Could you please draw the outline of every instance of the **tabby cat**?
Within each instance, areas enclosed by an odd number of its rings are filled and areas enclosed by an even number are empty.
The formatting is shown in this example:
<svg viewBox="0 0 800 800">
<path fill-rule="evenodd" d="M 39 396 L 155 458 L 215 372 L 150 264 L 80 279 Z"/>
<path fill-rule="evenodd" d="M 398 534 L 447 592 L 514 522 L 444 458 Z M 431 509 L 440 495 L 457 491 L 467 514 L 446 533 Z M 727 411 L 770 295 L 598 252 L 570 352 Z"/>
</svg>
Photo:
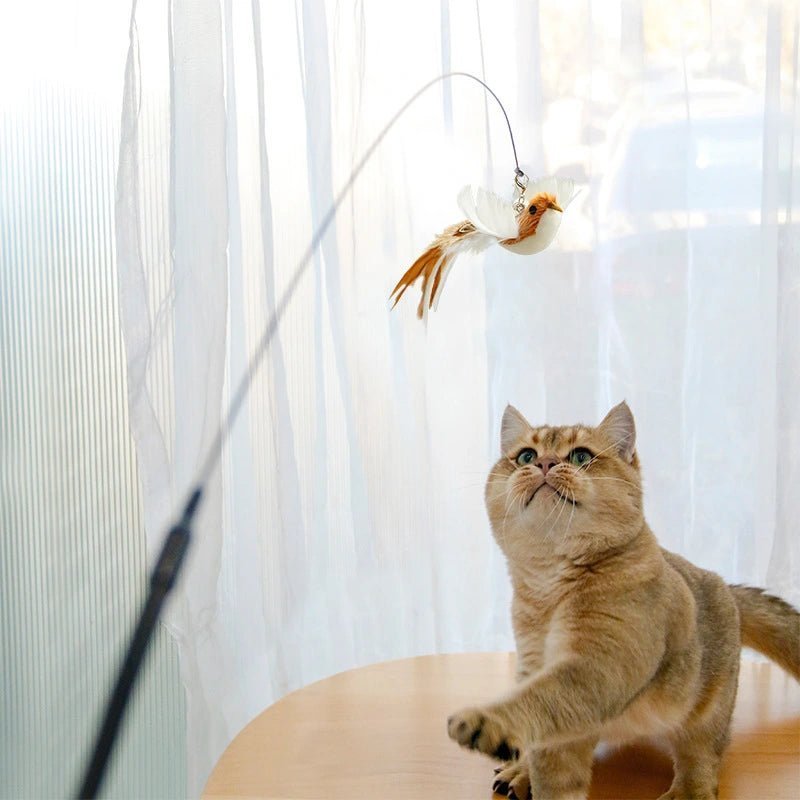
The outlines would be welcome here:
<svg viewBox="0 0 800 800">
<path fill-rule="evenodd" d="M 458 743 L 507 762 L 498 772 L 493 789 L 511 797 L 544 800 L 575 800 L 588 796 L 593 752 L 599 740 L 619 743 L 643 737 L 660 739 L 668 745 L 674 758 L 674 781 L 662 800 L 717 798 L 719 761 L 727 744 L 736 690 L 741 645 L 756 648 L 800 681 L 800 613 L 784 601 L 755 588 L 727 585 L 721 578 L 660 547 L 644 518 L 640 469 L 635 447 L 635 422 L 627 404 L 621 403 L 596 427 L 532 427 L 514 407 L 507 407 L 501 425 L 502 456 L 489 474 L 485 496 L 493 533 L 506 558 L 513 587 L 512 617 L 517 649 L 518 686 L 510 695 L 488 706 L 463 710 L 448 719 L 448 735 Z"/>
</svg>

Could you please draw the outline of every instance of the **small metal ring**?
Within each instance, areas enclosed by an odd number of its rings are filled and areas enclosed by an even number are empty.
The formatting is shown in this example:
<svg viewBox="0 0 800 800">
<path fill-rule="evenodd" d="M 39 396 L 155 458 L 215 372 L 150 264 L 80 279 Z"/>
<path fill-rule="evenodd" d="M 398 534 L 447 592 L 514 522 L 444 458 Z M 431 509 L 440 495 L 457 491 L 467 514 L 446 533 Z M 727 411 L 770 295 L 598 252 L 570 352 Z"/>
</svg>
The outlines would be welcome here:
<svg viewBox="0 0 800 800">
<path fill-rule="evenodd" d="M 518 215 L 525 209 L 524 197 L 528 182 L 528 177 L 521 169 L 517 168 L 515 171 L 514 183 L 518 191 L 518 196 L 513 205 L 515 211 Z"/>
</svg>

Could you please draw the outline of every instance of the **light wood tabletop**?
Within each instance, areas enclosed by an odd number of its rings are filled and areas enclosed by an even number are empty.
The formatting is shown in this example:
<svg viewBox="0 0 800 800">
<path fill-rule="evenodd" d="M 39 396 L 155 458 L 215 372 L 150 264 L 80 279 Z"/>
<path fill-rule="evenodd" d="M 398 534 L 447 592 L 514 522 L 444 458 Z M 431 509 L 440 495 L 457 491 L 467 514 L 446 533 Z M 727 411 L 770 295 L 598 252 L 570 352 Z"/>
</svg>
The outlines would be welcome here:
<svg viewBox="0 0 800 800">
<path fill-rule="evenodd" d="M 271 800 L 358 800 L 365 798 L 417 800 L 428 798 L 490 799 L 494 762 L 484 756 L 461 749 L 446 737 L 446 716 L 461 707 L 492 699 L 513 685 L 514 659 L 509 653 L 487 653 L 426 656 L 383 663 L 341 673 L 292 693 L 261 713 L 238 734 L 220 759 L 205 788 L 205 800 L 225 798 L 267 798 Z M 743 661 L 731 744 L 724 761 L 720 784 L 720 800 L 797 800 L 800 796 L 800 685 L 773 665 Z M 590 798 L 614 800 L 656 798 L 670 786 L 672 771 L 669 758 L 655 750 L 640 746 L 597 751 Z"/>
</svg>

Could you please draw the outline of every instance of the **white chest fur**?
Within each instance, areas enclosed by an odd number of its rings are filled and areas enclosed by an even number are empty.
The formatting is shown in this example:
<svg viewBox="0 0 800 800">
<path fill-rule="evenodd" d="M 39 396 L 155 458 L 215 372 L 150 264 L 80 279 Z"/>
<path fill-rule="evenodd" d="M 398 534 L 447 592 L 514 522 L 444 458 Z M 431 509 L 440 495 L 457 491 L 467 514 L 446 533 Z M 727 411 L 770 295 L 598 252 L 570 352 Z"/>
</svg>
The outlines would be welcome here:
<svg viewBox="0 0 800 800">
<path fill-rule="evenodd" d="M 563 598 L 563 586 L 557 566 L 550 564 L 541 564 L 535 569 L 514 577 L 515 592 L 512 607 L 512 620 L 515 636 L 520 674 L 532 674 L 559 657 L 564 641 L 557 615 L 557 609 Z"/>
</svg>

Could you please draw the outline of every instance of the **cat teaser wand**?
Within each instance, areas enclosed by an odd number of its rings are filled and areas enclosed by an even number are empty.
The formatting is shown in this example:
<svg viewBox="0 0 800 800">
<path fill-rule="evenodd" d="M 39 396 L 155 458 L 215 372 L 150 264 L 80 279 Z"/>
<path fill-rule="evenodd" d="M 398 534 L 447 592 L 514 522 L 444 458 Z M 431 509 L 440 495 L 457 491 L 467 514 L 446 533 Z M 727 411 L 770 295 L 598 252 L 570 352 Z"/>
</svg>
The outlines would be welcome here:
<svg viewBox="0 0 800 800">
<path fill-rule="evenodd" d="M 417 268 L 418 261 L 405 275 L 397 299 L 418 276 L 423 276 L 423 300 L 428 297 L 426 309 L 438 300 L 447 270 L 456 254 L 465 250 L 481 250 L 495 241 L 511 251 L 533 253 L 548 246 L 558 228 L 557 205 L 565 209 L 568 199 L 558 183 L 532 184 L 533 197 L 526 191 L 528 179 L 519 167 L 513 135 L 505 109 L 496 94 L 481 80 L 470 73 L 452 72 L 434 78 L 419 89 L 396 113 L 378 135 L 357 164 L 320 223 L 269 319 L 245 371 L 233 394 L 231 402 L 197 475 L 182 512 L 168 533 L 150 576 L 149 590 L 111 696 L 78 794 L 79 798 L 95 798 L 99 792 L 110 756 L 134 685 L 162 607 L 174 585 L 191 540 L 194 517 L 200 505 L 205 485 L 219 462 L 223 448 L 287 308 L 315 252 L 341 205 L 368 161 L 393 126 L 418 97 L 440 81 L 459 76 L 476 81 L 496 100 L 505 118 L 514 152 L 516 188 L 519 196 L 513 205 L 480 188 L 458 196 L 467 220 L 456 228 L 465 230 L 442 234 L 421 258 L 426 260 Z M 537 212 L 528 211 L 530 220 L 523 214 L 535 201 Z M 436 246 L 441 252 L 432 260 L 428 255 Z M 533 247 L 524 243 L 535 235 L 539 236 Z M 551 213 L 557 214 L 553 222 L 545 222 Z M 541 193 L 548 195 L 546 202 L 537 196 Z M 514 232 L 509 220 L 516 220 Z"/>
</svg>

